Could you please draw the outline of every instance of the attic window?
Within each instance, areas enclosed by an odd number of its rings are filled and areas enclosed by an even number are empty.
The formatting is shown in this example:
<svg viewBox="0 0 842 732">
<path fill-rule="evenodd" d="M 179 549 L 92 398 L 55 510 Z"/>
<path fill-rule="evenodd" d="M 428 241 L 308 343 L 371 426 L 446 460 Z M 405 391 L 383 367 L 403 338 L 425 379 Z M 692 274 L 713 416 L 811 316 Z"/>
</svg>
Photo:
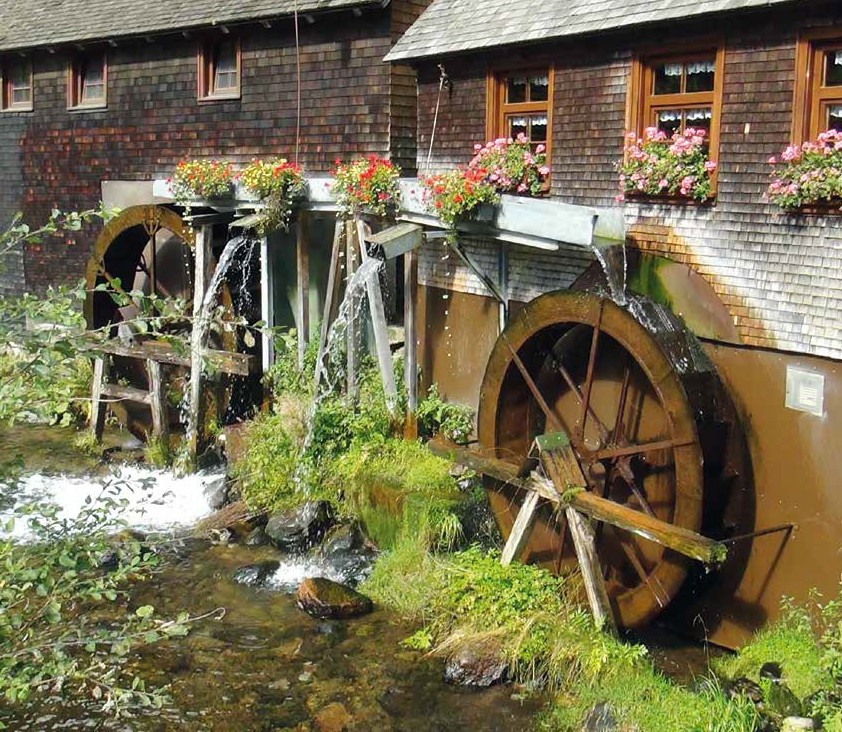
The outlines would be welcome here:
<svg viewBox="0 0 842 732">
<path fill-rule="evenodd" d="M 31 111 L 33 107 L 33 74 L 31 62 L 23 60 L 15 61 L 10 60 L 0 64 L 0 110 L 10 112 Z"/>
<path fill-rule="evenodd" d="M 240 82 L 241 62 L 239 42 L 233 39 L 225 39 L 203 44 L 199 52 L 198 67 L 198 76 L 199 86 L 198 95 L 200 100 L 211 101 L 225 99 L 235 99 L 240 97 Z"/>
<path fill-rule="evenodd" d="M 547 160 L 549 158 L 552 100 L 552 68 L 509 71 L 489 75 L 489 105 L 488 134 L 489 138 L 505 137 L 515 139 L 521 134 L 526 136 L 533 148 L 543 145 L 547 148 Z"/>
<path fill-rule="evenodd" d="M 78 55 L 71 61 L 68 71 L 68 109 L 76 109 L 102 108 L 106 106 L 107 74 L 106 58 L 104 53 L 93 52 Z"/>
</svg>

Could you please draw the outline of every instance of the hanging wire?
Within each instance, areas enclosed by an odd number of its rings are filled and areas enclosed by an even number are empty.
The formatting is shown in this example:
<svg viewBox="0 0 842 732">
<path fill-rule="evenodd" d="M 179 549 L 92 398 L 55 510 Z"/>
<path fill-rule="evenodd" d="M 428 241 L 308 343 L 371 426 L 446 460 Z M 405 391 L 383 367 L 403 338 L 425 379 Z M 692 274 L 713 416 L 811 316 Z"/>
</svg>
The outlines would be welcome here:
<svg viewBox="0 0 842 732">
<path fill-rule="evenodd" d="M 295 45 L 296 51 L 296 122 L 295 145 L 295 152 L 294 161 L 296 165 L 299 164 L 300 136 L 301 120 L 301 73 L 300 50 L 299 27 L 298 1 L 296 0 L 294 6 Z"/>
<path fill-rule="evenodd" d="M 434 144 L 441 98 L 442 92 L 445 86 L 450 84 L 449 78 L 442 64 L 439 64 L 440 77 L 437 98 L 432 127 L 428 154 L 425 166 L 425 173 L 429 173 Z"/>
</svg>

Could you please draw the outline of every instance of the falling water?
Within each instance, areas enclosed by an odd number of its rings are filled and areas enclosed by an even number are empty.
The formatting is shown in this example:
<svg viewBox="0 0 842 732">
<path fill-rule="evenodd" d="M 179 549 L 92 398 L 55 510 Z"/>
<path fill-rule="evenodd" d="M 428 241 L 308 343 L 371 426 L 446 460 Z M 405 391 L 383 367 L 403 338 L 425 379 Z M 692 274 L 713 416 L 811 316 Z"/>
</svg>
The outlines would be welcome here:
<svg viewBox="0 0 842 732">
<path fill-rule="evenodd" d="M 601 266 L 607 282 L 611 299 L 619 305 L 625 307 L 627 303 L 626 287 L 627 283 L 627 259 L 625 242 L 608 247 L 602 247 L 596 244 L 591 245 L 591 250 Z"/>
<path fill-rule="evenodd" d="M 362 307 L 366 299 L 367 286 L 374 278 L 379 277 L 384 265 L 382 261 L 372 257 L 363 262 L 347 281 L 344 295 L 335 318 L 328 331 L 324 353 L 321 360 L 317 365 L 317 389 L 307 414 L 305 438 L 302 451 L 305 455 L 312 444 L 315 417 L 320 405 L 328 396 L 340 392 L 346 375 L 347 340 L 346 335 L 350 324 L 359 324 Z M 295 485 L 302 488 L 302 469 L 300 464 L 294 477 Z"/>
<path fill-rule="evenodd" d="M 212 320 L 211 315 L 217 299 L 219 289 L 226 277 L 231 266 L 237 259 L 238 254 L 247 247 L 254 247 L 256 240 L 248 234 L 244 234 L 231 239 L 226 243 L 205 293 L 199 312 L 196 317 L 191 335 L 191 352 L 199 351 L 205 345 Z M 187 413 L 187 440 L 190 445 L 199 427 L 190 416 L 195 412 L 190 408 L 191 400 L 201 398 L 200 392 L 194 389 L 190 383 L 185 391 L 185 398 L 182 402 L 182 411 Z M 244 277 L 241 287 L 247 287 L 247 282 Z"/>
</svg>

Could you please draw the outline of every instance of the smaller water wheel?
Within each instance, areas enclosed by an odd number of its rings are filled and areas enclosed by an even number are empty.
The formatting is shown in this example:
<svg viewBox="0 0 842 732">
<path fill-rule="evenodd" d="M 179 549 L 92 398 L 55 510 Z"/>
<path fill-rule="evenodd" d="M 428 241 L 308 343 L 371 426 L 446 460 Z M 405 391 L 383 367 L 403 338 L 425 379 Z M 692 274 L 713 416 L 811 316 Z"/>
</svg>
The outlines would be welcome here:
<svg viewBox="0 0 842 732">
<path fill-rule="evenodd" d="M 137 335 L 127 326 L 139 313 L 135 305 L 118 306 L 108 291 L 95 290 L 96 286 L 105 284 L 111 289 L 119 288 L 126 292 L 135 291 L 184 300 L 185 316 L 183 322 L 174 321 L 169 327 L 169 334 L 180 335 L 189 340 L 190 321 L 188 315 L 192 307 L 193 289 L 193 233 L 180 216 L 170 209 L 153 205 L 143 205 L 126 208 L 106 224 L 94 244 L 93 251 L 86 268 L 87 299 L 83 310 L 89 329 L 110 329 L 112 337 Z M 115 401 L 110 405 L 118 419 L 136 436 L 142 438 L 151 433 L 152 422 L 148 407 L 128 401 Z M 129 357 L 113 356 L 115 376 L 132 386 L 144 390 L 149 388 L 149 377 L 143 360 Z M 206 389 L 203 393 L 206 414 L 223 414 L 228 398 L 228 389 L 221 383 L 218 389 Z M 183 392 L 188 372 L 183 366 L 164 365 L 164 381 L 174 396 Z M 234 350 L 237 343 L 233 335 L 223 333 L 210 343 L 210 347 Z M 224 283 L 220 290 L 220 303 L 231 311 L 231 295 Z M 171 420 L 178 421 L 177 407 L 170 405 Z"/>
<path fill-rule="evenodd" d="M 558 424 L 566 433 L 591 493 L 675 526 L 698 532 L 702 524 L 703 492 L 702 450 L 696 428 L 695 413 L 683 384 L 693 367 L 690 358 L 678 365 L 652 332 L 615 303 L 591 294 L 565 292 L 548 293 L 529 303 L 514 317 L 493 348 L 482 383 L 477 429 L 481 446 L 494 452 L 495 457 L 521 469 L 537 436 L 553 431 Z M 646 625 L 672 601 L 687 576 L 689 560 L 664 546 L 603 522 L 596 527 L 596 548 L 610 602 L 618 624 L 629 628 Z M 561 573 L 576 560 L 563 516 L 546 504 L 529 538 L 528 558 Z M 507 537 L 524 498 L 523 491 L 487 478 L 491 504 L 503 532 Z"/>
</svg>

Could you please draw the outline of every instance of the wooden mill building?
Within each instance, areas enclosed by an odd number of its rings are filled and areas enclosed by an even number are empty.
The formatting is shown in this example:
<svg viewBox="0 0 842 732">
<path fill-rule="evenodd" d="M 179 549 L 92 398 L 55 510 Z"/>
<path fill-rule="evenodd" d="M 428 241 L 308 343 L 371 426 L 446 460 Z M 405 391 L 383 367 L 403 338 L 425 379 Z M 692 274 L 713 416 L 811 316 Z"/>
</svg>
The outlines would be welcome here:
<svg viewBox="0 0 842 732">
<path fill-rule="evenodd" d="M 20 209 L 34 223 L 55 207 L 80 210 L 102 199 L 119 206 L 154 202 L 152 180 L 166 178 L 180 158 L 216 156 L 239 163 L 270 154 L 297 157 L 309 173 L 327 172 L 335 158 L 370 153 L 388 155 L 408 173 L 442 171 L 470 161 L 474 144 L 523 132 L 548 149 L 552 199 L 581 206 L 615 207 L 626 223 L 627 286 L 671 311 L 698 340 L 721 394 L 693 416 L 704 421 L 706 511 L 702 528 L 724 536 L 789 527 L 739 543 L 735 562 L 713 584 L 701 577 L 674 612 L 685 627 L 731 645 L 774 614 L 782 593 L 804 598 L 812 586 L 831 593 L 842 574 L 842 465 L 836 445 L 842 437 L 842 219 L 831 205 L 787 214 L 764 200 L 770 157 L 829 128 L 842 129 L 842 7 L 830 0 L 522 0 L 394 0 L 390 2 L 254 0 L 232 3 L 176 0 L 153 5 L 116 0 L 53 3 L 19 0 L 0 17 L 0 223 Z M 481 277 L 437 240 L 420 248 L 416 305 L 422 379 L 450 399 L 481 407 L 483 374 L 504 324 L 500 307 Z M 668 131 L 697 125 L 708 130 L 710 157 L 718 162 L 713 199 L 702 204 L 676 200 L 615 200 L 625 135 L 653 125 Z M 474 235 L 461 240 L 465 251 L 502 294 L 510 319 L 545 292 L 599 288 L 603 272 L 590 251 L 564 244 L 541 249 Z M 92 251 L 90 230 L 58 247 L 30 247 L 1 275 L 0 290 L 10 294 L 80 277 Z M 669 86 L 668 98 L 659 98 L 657 78 Z"/>
</svg>

